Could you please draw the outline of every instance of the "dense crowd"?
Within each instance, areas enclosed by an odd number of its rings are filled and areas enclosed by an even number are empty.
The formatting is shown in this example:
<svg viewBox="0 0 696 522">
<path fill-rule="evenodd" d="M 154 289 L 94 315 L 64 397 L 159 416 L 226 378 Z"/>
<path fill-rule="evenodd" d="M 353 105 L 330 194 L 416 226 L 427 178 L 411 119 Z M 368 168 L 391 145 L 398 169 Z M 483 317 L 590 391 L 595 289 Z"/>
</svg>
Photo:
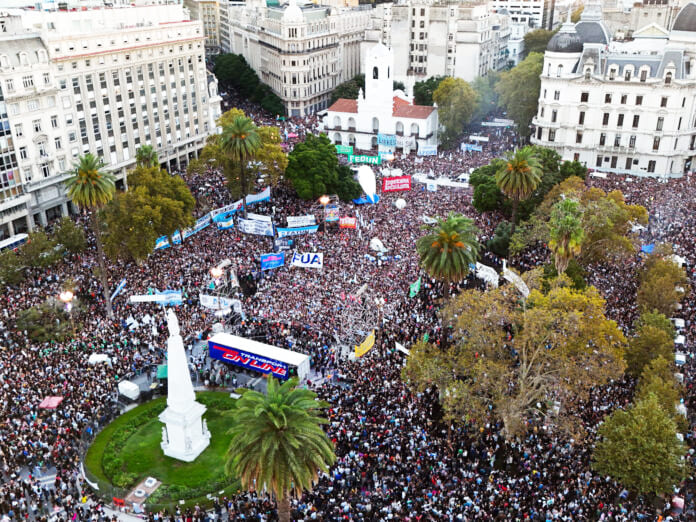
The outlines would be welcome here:
<svg viewBox="0 0 696 522">
<path fill-rule="evenodd" d="M 341 215 L 357 216 L 360 227 L 354 230 L 330 226 L 327 232 L 293 237 L 295 251 L 325 253 L 322 271 L 286 267 L 262 273 L 258 256 L 273 251 L 273 239 L 210 226 L 177 246 L 154 252 L 143 265 L 121 262 L 110 263 L 109 283 L 111 290 L 125 277 L 126 289 L 114 301 L 114 320 L 106 317 L 101 288 L 93 273 L 96 264 L 93 247 L 46 270 L 30 271 L 25 282 L 0 294 L 0 381 L 4 390 L 0 404 L 0 520 L 38 519 L 97 520 L 111 517 L 80 476 L 79 465 L 83 450 L 96 432 L 118 413 L 116 383 L 134 374 L 149 371 L 163 360 L 167 333 L 165 316 L 156 304 L 129 304 L 128 296 L 153 290 L 183 289 L 184 302 L 175 309 L 187 342 L 206 337 L 218 317 L 199 304 L 198 296 L 208 289 L 210 268 L 229 258 L 238 277 L 255 283 L 239 294 L 245 319 L 228 325 L 241 335 L 310 354 L 315 375 L 335 375 L 312 385 L 331 405 L 327 430 L 336 447 L 338 461 L 311 492 L 293 501 L 294 520 L 416 521 L 467 520 L 647 520 L 663 515 L 689 521 L 695 518 L 692 480 L 679 492 L 687 502 L 683 514 L 674 514 L 670 504 L 656 505 L 627 493 L 614 482 L 593 472 L 589 465 L 595 428 L 607 412 L 631 402 L 632 382 L 617 382 L 594 392 L 588 402 L 578 406 L 589 436 L 582 442 L 571 441 L 539 426 L 514 443 L 506 442 L 493 423 L 478 431 L 444 423 L 432 393 L 411 394 L 399 376 L 405 360 L 396 343 L 407 346 L 426 334 L 440 340 L 437 304 L 445 289 L 420 271 L 414 246 L 426 219 L 457 211 L 476 219 L 483 240 L 491 236 L 499 216 L 478 215 L 471 205 L 470 189 L 441 187 L 433 193 L 417 182 L 410 192 L 385 194 L 377 205 L 340 204 Z M 643 241 L 669 241 L 688 262 L 688 274 L 693 283 L 696 228 L 696 181 L 691 176 L 664 184 L 656 181 L 592 178 L 587 182 L 605 189 L 620 188 L 630 202 L 644 204 L 652 216 Z M 66 342 L 37 344 L 15 326 L 17 312 L 56 296 L 68 278 L 78 287 L 77 338 Z M 452 177 L 487 162 L 517 143 L 510 131 L 495 130 L 481 152 L 448 152 L 414 162 L 412 157 L 395 159 L 391 166 L 407 173 L 426 172 Z M 634 275 L 641 258 L 622 267 L 591 266 L 588 279 L 606 296 L 608 314 L 628 330 L 636 316 Z M 376 346 L 360 361 L 339 360 L 338 344 L 356 341 L 340 319 L 360 287 L 368 290 L 362 297 L 374 325 L 381 321 Z M 267 498 L 247 493 L 216 501 L 211 515 L 199 509 L 183 513 L 149 513 L 149 519 L 175 518 L 185 520 L 216 516 L 234 520 L 274 520 L 274 506 Z M 321 219 L 321 206 L 297 200 L 288 188 L 275 187 L 270 201 L 254 205 L 253 212 L 272 216 L 276 225 L 285 226 L 287 217 L 314 213 Z M 231 203 L 221 174 L 211 169 L 206 175 L 183 175 L 198 202 L 197 213 Z M 241 105 L 259 124 L 279 126 L 288 148 L 318 127 L 317 119 L 279 121 Z M 695 299 L 693 291 L 680 313 L 686 321 L 684 350 L 693 353 Z M 689 357 L 684 368 L 689 413 L 696 407 L 692 382 L 695 361 Z M 229 383 L 229 374 L 218 365 L 208 369 L 196 360 L 207 381 Z M 547 262 L 547 251 L 530 249 L 519 265 L 527 268 Z M 56 409 L 39 409 L 38 404 L 48 395 L 64 398 Z M 89 365 L 87 359 L 92 352 L 108 354 L 112 364 Z M 387 250 L 380 255 L 369 247 L 372 238 L 379 238 Z M 422 276 L 421 292 L 409 299 L 408 288 Z M 480 287 L 483 283 L 470 275 L 459 287 Z M 497 267 L 500 260 L 486 252 L 482 262 Z M 407 200 L 401 211 L 393 204 L 398 197 Z M 131 316 L 140 326 L 130 329 L 126 322 Z M 693 444 L 693 430 L 684 435 Z"/>
</svg>

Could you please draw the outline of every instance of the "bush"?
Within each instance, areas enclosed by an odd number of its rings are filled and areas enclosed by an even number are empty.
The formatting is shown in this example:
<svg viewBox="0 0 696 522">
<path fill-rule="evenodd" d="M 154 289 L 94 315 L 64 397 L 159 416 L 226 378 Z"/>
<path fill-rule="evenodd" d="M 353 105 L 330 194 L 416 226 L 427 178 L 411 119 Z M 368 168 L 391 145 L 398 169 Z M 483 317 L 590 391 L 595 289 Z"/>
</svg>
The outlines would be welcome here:
<svg viewBox="0 0 696 522">
<path fill-rule="evenodd" d="M 510 234 L 512 227 L 511 223 L 506 221 L 498 224 L 495 231 L 494 237 L 487 242 L 488 249 L 499 256 L 507 258 L 508 254 L 510 239 Z"/>
<path fill-rule="evenodd" d="M 564 273 L 570 280 L 572 283 L 571 287 L 576 290 L 584 290 L 587 286 L 586 279 L 587 273 L 583 268 L 575 259 L 571 259 Z M 543 289 L 547 293 L 550 288 L 550 281 L 558 277 L 558 273 L 553 262 L 544 265 L 544 271 L 543 280 L 544 278 Z"/>
</svg>

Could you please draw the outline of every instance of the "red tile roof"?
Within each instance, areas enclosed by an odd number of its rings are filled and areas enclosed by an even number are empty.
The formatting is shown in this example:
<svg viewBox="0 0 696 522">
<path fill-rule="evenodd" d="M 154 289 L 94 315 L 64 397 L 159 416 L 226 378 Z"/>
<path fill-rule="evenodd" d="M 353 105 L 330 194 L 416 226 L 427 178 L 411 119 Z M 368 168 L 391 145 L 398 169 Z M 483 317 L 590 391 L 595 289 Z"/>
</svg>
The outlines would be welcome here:
<svg viewBox="0 0 696 522">
<path fill-rule="evenodd" d="M 431 106 L 411 105 L 394 104 L 393 116 L 412 119 L 427 119 L 435 109 Z"/>
<path fill-rule="evenodd" d="M 351 99 L 346 99 L 340 98 L 328 108 L 328 111 L 346 113 L 358 113 L 357 100 Z"/>
<path fill-rule="evenodd" d="M 410 102 L 397 96 L 395 96 L 394 98 L 393 96 L 394 107 L 399 106 L 406 105 L 410 105 Z"/>
</svg>

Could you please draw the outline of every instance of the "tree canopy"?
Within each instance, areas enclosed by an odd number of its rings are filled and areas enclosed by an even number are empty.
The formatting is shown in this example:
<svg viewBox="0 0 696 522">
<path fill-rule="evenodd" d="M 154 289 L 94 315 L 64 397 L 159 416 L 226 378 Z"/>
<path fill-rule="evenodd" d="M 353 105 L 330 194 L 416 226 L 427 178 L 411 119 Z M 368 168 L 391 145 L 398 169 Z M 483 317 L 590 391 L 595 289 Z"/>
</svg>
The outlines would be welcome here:
<svg viewBox="0 0 696 522">
<path fill-rule="evenodd" d="M 527 56 L 532 53 L 539 53 L 543 54 L 545 52 L 550 40 L 555 33 L 556 32 L 541 28 L 527 32 L 524 36 L 524 52 Z"/>
<path fill-rule="evenodd" d="M 500 79 L 495 88 L 499 96 L 500 103 L 505 109 L 509 117 L 514 120 L 521 135 L 527 137 L 531 131 L 530 126 L 533 118 L 537 111 L 541 82 L 540 77 L 543 65 L 543 54 L 538 52 L 532 52 L 513 69 L 500 73 Z"/>
<path fill-rule="evenodd" d="M 496 110 L 499 105 L 499 95 L 495 87 L 500 78 L 500 73 L 493 71 L 488 71 L 487 76 L 477 76 L 471 84 L 477 95 L 478 103 L 472 119 L 475 122 L 479 122 L 485 119 L 488 115 Z"/>
<path fill-rule="evenodd" d="M 441 139 L 445 145 L 452 145 L 461 134 L 465 126 L 470 122 L 478 104 L 478 95 L 467 82 L 460 78 L 446 77 L 439 84 L 433 93 L 433 101 L 437 103 L 439 122 L 445 128 Z"/>
<path fill-rule="evenodd" d="M 61 218 L 55 230 L 54 236 L 57 242 L 60 244 L 71 253 L 81 253 L 86 247 L 86 239 L 83 229 L 75 224 L 75 222 L 68 216 Z"/>
<path fill-rule="evenodd" d="M 680 483 L 687 475 L 688 467 L 684 458 L 686 450 L 685 444 L 677 439 L 676 424 L 669 414 L 665 412 L 654 394 L 649 394 L 627 410 L 618 410 L 608 417 L 600 427 L 593 457 L 593 466 L 600 474 L 610 476 L 632 491 L 639 493 L 649 493 L 660 495 L 672 492 L 675 485 Z"/>
<path fill-rule="evenodd" d="M 424 80 L 415 82 L 413 90 L 414 104 L 419 105 L 426 105 L 433 106 L 433 94 L 445 77 L 446 76 L 434 76 Z"/>
<path fill-rule="evenodd" d="M 671 258 L 672 250 L 669 245 L 658 245 L 652 253 L 645 260 L 643 268 L 639 278 L 640 282 L 637 295 L 637 301 L 641 310 L 653 310 L 661 313 L 671 318 L 678 305 L 686 296 L 689 289 L 688 279 L 685 270 Z"/>
<path fill-rule="evenodd" d="M 348 167 L 339 164 L 335 147 L 324 133 L 319 136 L 308 134 L 304 142 L 297 144 L 289 155 L 286 176 L 291 182 L 299 197 L 306 200 L 315 199 L 325 194 L 337 194 L 341 200 L 346 201 L 359 197 L 362 190 Z"/>
<path fill-rule="evenodd" d="M 245 97 L 258 104 L 271 115 L 283 115 L 285 111 L 282 101 L 272 90 L 269 86 L 261 82 L 256 73 L 249 65 L 243 56 L 229 53 L 218 55 L 215 59 L 214 72 L 223 89 L 233 88 Z"/>
<path fill-rule="evenodd" d="M 519 294 L 508 287 L 485 291 L 471 290 L 463 292 L 450 301 L 444 312 L 445 324 L 453 325 L 453 343 L 446 352 L 422 342 L 412 347 L 403 375 L 409 385 L 419 392 L 436 385 L 447 418 L 455 422 L 469 422 L 479 425 L 502 420 L 507 438 L 521 434 L 536 420 L 548 415 L 555 415 L 555 427 L 573 432 L 578 436 L 582 434 L 574 405 L 588 397 L 590 389 L 622 376 L 625 338 L 615 322 L 605 318 L 604 301 L 593 286 L 581 291 L 570 288 L 560 278 L 546 294 L 534 288 L 523 306 L 519 300 Z"/>
</svg>

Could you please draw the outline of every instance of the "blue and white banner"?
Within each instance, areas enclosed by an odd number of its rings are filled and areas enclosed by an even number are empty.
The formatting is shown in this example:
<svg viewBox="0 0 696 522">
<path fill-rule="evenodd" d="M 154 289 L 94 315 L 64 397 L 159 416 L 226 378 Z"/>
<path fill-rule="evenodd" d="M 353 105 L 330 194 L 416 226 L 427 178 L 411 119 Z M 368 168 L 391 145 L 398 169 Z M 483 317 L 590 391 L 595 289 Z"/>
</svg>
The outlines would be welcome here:
<svg viewBox="0 0 696 522">
<path fill-rule="evenodd" d="M 139 295 L 134 295 L 129 298 L 131 303 L 140 303 L 149 302 L 163 305 L 182 305 L 183 300 L 181 291 L 173 290 L 166 290 L 162 292 L 156 291 L 155 294 Z"/>
<path fill-rule="evenodd" d="M 168 236 L 162 236 L 158 238 L 157 237 L 154 249 L 156 250 L 161 249 L 167 248 L 171 245 Z M 179 231 L 175 231 L 172 237 L 172 242 L 174 245 L 178 245 L 182 243 L 181 235 Z"/>
<path fill-rule="evenodd" d="M 274 269 L 284 265 L 285 263 L 285 255 L 284 251 L 279 253 L 273 253 L 263 254 L 260 256 L 261 270 L 265 270 Z"/>
<path fill-rule="evenodd" d="M 323 253 L 308 253 L 302 254 L 298 253 L 294 253 L 292 259 L 291 265 L 294 266 L 306 268 L 317 268 L 321 269 L 323 266 Z"/>
<path fill-rule="evenodd" d="M 317 224 L 313 226 L 300 227 L 292 228 L 276 228 L 278 238 L 280 238 L 308 234 L 316 233 L 319 227 Z"/>
<path fill-rule="evenodd" d="M 247 197 L 247 205 L 249 205 L 260 202 L 270 200 L 271 196 L 270 187 L 268 187 L 261 192 L 257 194 L 249 195 Z"/>
<path fill-rule="evenodd" d="M 239 300 L 221 296 L 216 296 L 200 293 L 199 296 L 199 301 L 202 307 L 213 309 L 231 309 L 241 314 L 242 308 L 241 302 Z"/>
<path fill-rule="evenodd" d="M 288 227 L 292 228 L 316 225 L 316 219 L 314 215 L 305 215 L 303 216 L 287 216 L 287 223 Z"/>
<path fill-rule="evenodd" d="M 420 156 L 433 156 L 437 155 L 437 146 L 435 145 L 424 145 L 419 143 L 418 148 L 417 155 Z"/>
<path fill-rule="evenodd" d="M 238 211 L 242 209 L 243 204 L 241 200 L 223 207 L 221 207 L 210 212 L 210 215 L 213 221 L 216 222 L 227 219 Z"/>
<path fill-rule="evenodd" d="M 267 216 L 248 212 L 247 214 L 247 218 L 251 220 L 261 221 L 269 223 L 273 222 L 271 216 Z"/>
<path fill-rule="evenodd" d="M 396 146 L 397 142 L 397 140 L 396 135 L 391 135 L 383 134 L 379 133 L 377 138 L 378 142 L 378 145 L 392 146 Z"/>
<path fill-rule="evenodd" d="M 244 233 L 257 235 L 272 236 L 274 235 L 274 229 L 273 224 L 261 221 L 252 220 L 246 219 L 239 219 L 238 226 L 240 231 Z"/>
<path fill-rule="evenodd" d="M 197 220 L 193 228 L 184 230 L 183 233 L 183 239 L 186 239 L 191 236 L 199 232 L 211 224 L 211 218 L 210 214 L 207 214 Z"/>
<path fill-rule="evenodd" d="M 218 230 L 222 230 L 227 229 L 234 228 L 234 218 L 232 215 L 228 220 L 222 221 L 217 221 L 216 225 Z"/>
<path fill-rule="evenodd" d="M 460 149 L 462 152 L 471 151 L 478 152 L 482 152 L 482 146 L 480 145 L 471 144 L 467 143 L 463 143 L 460 145 Z"/>
<path fill-rule="evenodd" d="M 210 215 L 213 221 L 218 221 L 217 217 L 221 214 L 231 212 L 235 212 L 243 208 L 244 200 L 241 199 L 231 204 L 217 209 L 210 212 Z M 247 195 L 247 206 L 253 204 L 264 201 L 270 200 L 271 195 L 269 186 L 260 193 Z"/>
<path fill-rule="evenodd" d="M 110 298 L 111 301 L 123 290 L 126 285 L 126 278 L 124 278 L 117 286 Z"/>
</svg>

